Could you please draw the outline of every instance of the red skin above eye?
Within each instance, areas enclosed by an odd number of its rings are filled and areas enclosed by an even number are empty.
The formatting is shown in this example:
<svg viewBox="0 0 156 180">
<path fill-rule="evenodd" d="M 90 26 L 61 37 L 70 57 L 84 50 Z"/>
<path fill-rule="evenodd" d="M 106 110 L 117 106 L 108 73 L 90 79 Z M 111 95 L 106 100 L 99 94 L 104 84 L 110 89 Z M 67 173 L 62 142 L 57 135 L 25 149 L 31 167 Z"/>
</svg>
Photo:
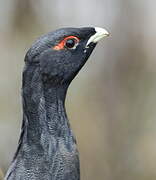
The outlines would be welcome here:
<svg viewBox="0 0 156 180">
<path fill-rule="evenodd" d="M 75 36 L 69 36 L 65 38 L 61 41 L 55 46 L 52 48 L 55 50 L 59 50 L 64 49 L 66 41 L 69 39 L 75 39 L 78 43 L 79 41 L 79 39 Z"/>
</svg>

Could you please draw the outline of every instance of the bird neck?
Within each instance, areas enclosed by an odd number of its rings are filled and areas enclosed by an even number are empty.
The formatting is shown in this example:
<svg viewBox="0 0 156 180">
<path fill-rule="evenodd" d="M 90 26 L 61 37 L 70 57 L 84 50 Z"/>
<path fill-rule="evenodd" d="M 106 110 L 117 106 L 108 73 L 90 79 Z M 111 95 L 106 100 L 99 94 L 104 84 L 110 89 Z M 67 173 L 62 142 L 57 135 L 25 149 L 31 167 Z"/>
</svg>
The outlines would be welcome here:
<svg viewBox="0 0 156 180">
<path fill-rule="evenodd" d="M 23 80 L 23 115 L 23 126 L 25 139 L 32 144 L 32 143 L 36 144 L 37 143 L 43 143 L 41 142 L 44 138 L 48 139 L 48 137 L 60 138 L 68 138 L 71 136 L 71 132 L 65 109 L 65 102 L 66 94 L 68 86 L 66 85 L 53 85 L 53 83 L 45 83 L 41 80 L 41 76 L 34 70 L 33 75 L 33 77 L 31 76 L 29 71 L 29 76 L 26 75 Z"/>
</svg>

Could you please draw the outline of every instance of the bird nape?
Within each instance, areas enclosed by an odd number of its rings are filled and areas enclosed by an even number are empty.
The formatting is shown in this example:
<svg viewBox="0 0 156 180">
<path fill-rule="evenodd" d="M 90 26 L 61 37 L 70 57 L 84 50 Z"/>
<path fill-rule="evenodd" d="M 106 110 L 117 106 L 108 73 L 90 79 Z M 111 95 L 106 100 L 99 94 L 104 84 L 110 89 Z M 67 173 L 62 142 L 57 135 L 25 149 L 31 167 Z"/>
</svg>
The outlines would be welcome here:
<svg viewBox="0 0 156 180">
<path fill-rule="evenodd" d="M 25 67 L 23 73 L 22 91 L 23 107 L 23 120 L 20 138 L 18 147 L 5 178 L 7 180 L 79 180 L 80 176 L 79 157 L 76 145 L 76 141 L 70 126 L 65 109 L 65 99 L 67 90 L 70 83 L 85 63 L 99 40 L 109 34 L 105 29 L 90 27 L 86 27 L 84 28 L 62 28 L 42 36 L 34 43 L 25 56 Z"/>
</svg>

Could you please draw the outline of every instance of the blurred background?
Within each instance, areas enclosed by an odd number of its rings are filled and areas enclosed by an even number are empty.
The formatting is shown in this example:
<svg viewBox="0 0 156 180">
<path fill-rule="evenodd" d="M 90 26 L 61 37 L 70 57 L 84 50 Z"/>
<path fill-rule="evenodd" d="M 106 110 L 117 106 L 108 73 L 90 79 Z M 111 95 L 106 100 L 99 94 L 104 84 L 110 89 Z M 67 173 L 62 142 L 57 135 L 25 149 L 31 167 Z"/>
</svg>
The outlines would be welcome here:
<svg viewBox="0 0 156 180">
<path fill-rule="evenodd" d="M 156 49 L 156 13 L 155 9 L 156 5 L 156 1 L 152 0 L 97 0 L 82 0 L 76 1 L 70 0 L 66 1 L 60 0 L 55 1 L 47 0 L 0 0 L 0 82 L 0 174 L 5 173 L 16 149 L 20 131 L 22 117 L 21 100 L 21 76 L 24 63 L 23 61 L 25 53 L 32 43 L 38 36 L 61 27 L 97 26 L 104 27 L 111 33 L 110 37 L 105 39 L 100 42 L 87 63 L 73 82 L 69 89 L 66 104 L 68 115 L 77 139 L 80 153 L 81 165 L 81 174 L 82 180 L 156 180 L 156 93 Z"/>
</svg>

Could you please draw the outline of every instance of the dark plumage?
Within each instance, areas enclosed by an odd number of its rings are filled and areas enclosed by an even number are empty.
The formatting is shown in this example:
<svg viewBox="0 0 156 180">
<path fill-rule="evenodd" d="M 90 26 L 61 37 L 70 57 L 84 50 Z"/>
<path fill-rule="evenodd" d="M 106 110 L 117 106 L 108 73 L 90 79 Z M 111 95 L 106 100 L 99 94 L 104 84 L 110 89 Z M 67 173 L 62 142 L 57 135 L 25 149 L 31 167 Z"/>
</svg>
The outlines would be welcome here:
<svg viewBox="0 0 156 180">
<path fill-rule="evenodd" d="M 27 53 L 25 59 L 25 67 L 23 73 L 22 95 L 23 99 L 23 121 L 21 134 L 17 151 L 5 178 L 7 180 L 80 180 L 79 160 L 78 153 L 74 136 L 69 124 L 66 113 L 64 104 L 67 90 L 69 85 L 78 72 L 85 63 L 96 45 L 97 41 L 108 34 L 104 29 L 98 28 L 63 28 L 49 33 L 39 38 L 32 46 Z"/>
</svg>

